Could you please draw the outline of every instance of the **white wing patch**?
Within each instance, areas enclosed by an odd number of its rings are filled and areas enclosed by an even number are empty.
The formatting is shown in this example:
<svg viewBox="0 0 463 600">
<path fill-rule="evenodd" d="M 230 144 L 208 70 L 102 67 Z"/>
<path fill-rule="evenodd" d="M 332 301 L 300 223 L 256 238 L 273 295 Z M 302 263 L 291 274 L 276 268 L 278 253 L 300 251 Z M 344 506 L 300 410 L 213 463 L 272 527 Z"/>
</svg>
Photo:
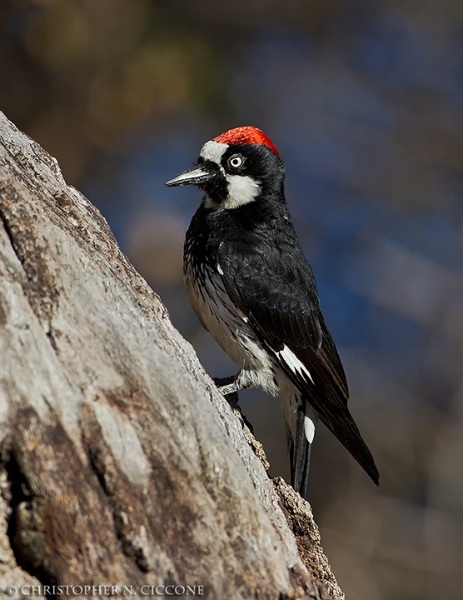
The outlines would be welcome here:
<svg viewBox="0 0 463 600">
<path fill-rule="evenodd" d="M 309 371 L 304 365 L 290 349 L 285 345 L 282 351 L 277 352 L 279 359 L 283 362 L 294 372 L 302 376 L 303 378 L 308 379 L 314 384 L 315 383 Z"/>
</svg>

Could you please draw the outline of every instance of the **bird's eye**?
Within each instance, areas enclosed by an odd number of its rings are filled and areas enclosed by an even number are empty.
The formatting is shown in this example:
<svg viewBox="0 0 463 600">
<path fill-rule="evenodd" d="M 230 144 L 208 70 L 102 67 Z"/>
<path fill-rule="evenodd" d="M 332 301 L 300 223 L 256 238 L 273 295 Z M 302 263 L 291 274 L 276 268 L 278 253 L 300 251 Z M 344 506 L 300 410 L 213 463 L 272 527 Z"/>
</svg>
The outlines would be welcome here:
<svg viewBox="0 0 463 600">
<path fill-rule="evenodd" d="M 244 158 L 243 156 L 239 154 L 235 154 L 230 157 L 227 161 L 228 166 L 234 169 L 236 169 L 242 166 L 244 162 Z"/>
</svg>

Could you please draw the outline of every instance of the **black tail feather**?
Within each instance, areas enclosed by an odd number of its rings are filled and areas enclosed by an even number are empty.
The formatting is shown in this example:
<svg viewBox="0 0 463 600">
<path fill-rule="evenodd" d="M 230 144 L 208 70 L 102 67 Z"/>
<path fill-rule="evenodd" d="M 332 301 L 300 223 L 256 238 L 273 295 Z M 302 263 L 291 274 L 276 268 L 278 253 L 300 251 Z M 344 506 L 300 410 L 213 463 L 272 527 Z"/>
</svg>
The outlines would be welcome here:
<svg viewBox="0 0 463 600">
<path fill-rule="evenodd" d="M 307 440 L 305 426 L 305 421 L 306 417 L 311 410 L 307 402 L 299 409 L 297 413 L 296 433 L 295 438 L 290 440 L 289 448 L 291 468 L 291 486 L 305 499 L 307 499 L 308 493 L 308 483 L 311 453 L 311 448 L 312 444 Z"/>
<path fill-rule="evenodd" d="M 363 439 L 357 426 L 346 405 L 344 410 L 339 412 L 342 414 L 336 414 L 335 418 L 326 418 L 326 415 L 320 414 L 320 418 L 341 443 L 369 476 L 376 485 L 379 485 L 379 473 L 372 455 L 368 447 Z"/>
</svg>

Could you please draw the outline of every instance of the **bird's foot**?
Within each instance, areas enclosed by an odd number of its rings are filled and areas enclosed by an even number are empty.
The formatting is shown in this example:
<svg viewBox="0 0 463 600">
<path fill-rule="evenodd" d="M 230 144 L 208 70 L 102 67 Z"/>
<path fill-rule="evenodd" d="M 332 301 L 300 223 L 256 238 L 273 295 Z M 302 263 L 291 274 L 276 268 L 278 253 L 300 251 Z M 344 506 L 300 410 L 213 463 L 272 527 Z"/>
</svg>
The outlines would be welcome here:
<svg viewBox="0 0 463 600">
<path fill-rule="evenodd" d="M 242 412 L 238 402 L 238 392 L 248 387 L 247 385 L 243 385 L 243 381 L 242 372 L 239 372 L 237 375 L 223 378 L 215 378 L 213 379 L 218 388 L 232 408 L 240 417 L 243 423 L 248 427 L 252 434 L 254 434 L 253 427 Z"/>
<path fill-rule="evenodd" d="M 250 375 L 254 372 L 243 369 L 236 374 L 237 375 L 223 378 L 214 378 L 214 381 L 221 393 L 225 396 L 236 393 L 254 386 L 255 385 L 253 377 Z"/>
<path fill-rule="evenodd" d="M 239 375 L 223 378 L 215 378 L 213 379 L 218 389 L 222 394 L 230 405 L 234 411 L 238 411 L 241 416 L 241 411 L 238 404 L 238 391 L 236 382 Z"/>
<path fill-rule="evenodd" d="M 222 378 L 214 378 L 214 382 L 218 388 L 219 391 L 225 396 L 232 394 L 237 394 L 237 392 L 241 390 L 237 384 L 238 375 Z"/>
</svg>

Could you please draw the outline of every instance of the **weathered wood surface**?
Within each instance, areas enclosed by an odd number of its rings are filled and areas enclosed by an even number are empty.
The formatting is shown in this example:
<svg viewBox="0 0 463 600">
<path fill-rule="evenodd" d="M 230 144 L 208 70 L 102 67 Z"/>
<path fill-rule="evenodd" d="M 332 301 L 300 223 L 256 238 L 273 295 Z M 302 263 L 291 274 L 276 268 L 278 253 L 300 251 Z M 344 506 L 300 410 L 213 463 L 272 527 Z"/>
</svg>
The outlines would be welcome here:
<svg viewBox="0 0 463 600">
<path fill-rule="evenodd" d="M 137 590 L 146 585 L 204 586 L 203 598 L 338 598 L 342 597 L 320 548 L 317 529 L 311 518 L 310 507 L 279 479 L 274 485 L 248 442 L 239 417 L 217 391 L 199 363 L 193 349 L 172 326 L 160 300 L 122 254 L 104 218 L 86 198 L 65 183 L 57 163 L 40 146 L 19 131 L 0 112 L 0 422 L 1 446 L 0 481 L 0 590 L 10 597 L 21 597 L 21 585 L 125 585 Z M 94 589 L 84 596 L 99 596 Z M 297 544 L 288 521 L 297 533 Z"/>
</svg>

